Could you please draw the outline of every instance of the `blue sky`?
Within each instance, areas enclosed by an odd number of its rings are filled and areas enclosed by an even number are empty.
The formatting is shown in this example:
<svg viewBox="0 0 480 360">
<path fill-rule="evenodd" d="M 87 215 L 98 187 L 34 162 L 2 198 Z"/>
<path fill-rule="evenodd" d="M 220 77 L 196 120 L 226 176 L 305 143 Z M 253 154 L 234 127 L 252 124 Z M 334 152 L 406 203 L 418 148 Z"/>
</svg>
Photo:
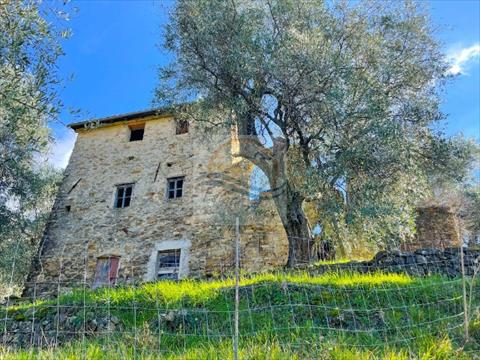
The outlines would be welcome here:
<svg viewBox="0 0 480 360">
<path fill-rule="evenodd" d="M 66 107 L 79 109 L 80 113 L 74 117 L 65 110 L 61 115 L 61 121 L 52 125 L 56 141 L 51 147 L 49 161 L 57 167 L 65 167 L 76 136 L 62 124 L 94 117 L 100 117 L 150 108 L 154 89 L 157 82 L 157 67 L 169 60 L 158 46 L 161 40 L 161 26 L 167 22 L 169 9 L 174 3 L 169 0 L 137 0 L 135 1 L 73 1 L 72 6 L 77 8 L 77 12 L 71 16 L 70 25 L 73 34 L 64 44 L 65 55 L 58 63 L 60 74 L 65 80 L 65 86 L 59 93 Z M 444 124 L 447 134 L 452 135 L 460 132 L 480 142 L 480 0 L 433 0 L 429 2 L 433 22 L 440 27 L 438 38 L 443 44 L 445 52 L 451 60 L 452 65 L 451 72 L 457 74 L 454 81 L 447 86 L 442 110 L 449 115 L 448 123 Z"/>
</svg>

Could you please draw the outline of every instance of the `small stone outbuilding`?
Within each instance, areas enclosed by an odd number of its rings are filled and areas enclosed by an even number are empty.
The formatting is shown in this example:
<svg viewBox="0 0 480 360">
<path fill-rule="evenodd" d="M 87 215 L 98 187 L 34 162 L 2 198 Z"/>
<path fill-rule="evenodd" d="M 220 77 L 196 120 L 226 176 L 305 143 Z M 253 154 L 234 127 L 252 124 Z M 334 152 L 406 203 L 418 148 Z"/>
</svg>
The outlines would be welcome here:
<svg viewBox="0 0 480 360">
<path fill-rule="evenodd" d="M 444 248 L 460 246 L 461 242 L 460 229 L 458 218 L 452 208 L 445 206 L 426 206 L 417 208 L 416 226 L 417 232 L 417 241 L 425 247 L 444 249 Z"/>
<path fill-rule="evenodd" d="M 429 205 L 427 206 L 421 206 L 417 207 L 415 220 L 416 230 L 416 235 L 414 241 L 402 245 L 400 249 L 407 251 L 413 251 L 424 248 L 443 249 L 461 246 L 462 241 L 459 220 L 456 213 L 451 207 L 436 205 Z"/>
</svg>

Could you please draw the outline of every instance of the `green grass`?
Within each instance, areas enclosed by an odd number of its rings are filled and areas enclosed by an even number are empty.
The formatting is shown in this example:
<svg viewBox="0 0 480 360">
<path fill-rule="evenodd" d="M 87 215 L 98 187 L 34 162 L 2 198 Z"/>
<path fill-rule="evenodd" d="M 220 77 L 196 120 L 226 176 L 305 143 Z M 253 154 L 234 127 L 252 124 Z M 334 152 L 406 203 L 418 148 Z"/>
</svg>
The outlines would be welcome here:
<svg viewBox="0 0 480 360">
<path fill-rule="evenodd" d="M 314 275 L 304 272 L 279 273 L 243 276 L 240 283 L 240 350 L 242 359 L 471 359 L 480 339 L 474 338 L 465 348 L 462 330 L 463 310 L 461 280 L 435 276 L 416 278 L 401 274 L 385 273 L 362 274 L 355 272 Z M 160 355 L 167 359 L 231 359 L 234 298 L 234 279 L 205 281 L 197 280 L 165 281 L 134 286 L 100 289 L 95 291 L 76 289 L 53 300 L 19 304 L 0 311 L 1 318 L 11 318 L 7 325 L 35 317 L 37 322 L 50 321 L 59 330 L 61 345 L 56 348 L 0 348 L 0 359 L 27 359 L 40 357 L 47 359 L 75 359 L 81 357 L 92 359 L 140 358 L 153 359 Z M 92 319 L 112 317 L 118 318 L 119 324 L 110 333 L 88 332 Z M 63 335 L 62 331 L 74 328 L 79 334 L 70 336 Z M 472 331 L 477 337 L 480 332 L 475 330 L 480 319 L 472 322 Z M 474 306 L 479 306 L 478 292 L 474 292 Z M 84 340 L 81 336 L 85 329 L 87 335 Z"/>
<path fill-rule="evenodd" d="M 342 258 L 338 259 L 330 260 L 321 260 L 317 261 L 314 265 L 316 266 L 335 265 L 340 264 L 344 264 L 348 263 L 352 261 L 352 259 Z"/>
<path fill-rule="evenodd" d="M 419 359 L 424 360 L 466 360 L 478 358 L 473 351 L 464 351 L 460 349 L 455 349 L 450 340 L 446 338 L 424 340 L 417 351 L 400 350 L 386 347 L 381 353 L 375 350 L 352 348 L 345 344 L 323 343 L 322 347 L 313 347 L 309 344 L 285 345 L 281 341 L 259 338 L 255 338 L 243 341 L 239 349 L 240 359 L 276 359 L 280 360 L 298 359 L 367 360 L 383 359 L 394 360 Z M 195 347 L 191 347 L 180 354 L 164 353 L 158 345 L 153 347 L 135 346 L 128 341 L 116 342 L 103 342 L 94 340 L 83 344 L 79 342 L 67 345 L 59 349 L 53 348 L 40 351 L 0 352 L 1 359 L 12 360 L 43 359 L 47 360 L 68 359 L 75 360 L 81 358 L 94 360 L 141 359 L 194 360 L 203 359 L 233 359 L 232 350 L 232 344 L 230 340 L 215 342 L 206 342 Z"/>
<path fill-rule="evenodd" d="M 319 260 L 312 265 L 317 266 L 323 266 L 340 265 L 355 262 L 362 262 L 370 260 L 373 257 L 357 257 L 353 258 L 339 258 L 332 260 Z"/>
<path fill-rule="evenodd" d="M 152 303 L 160 303 L 168 305 L 180 304 L 182 300 L 187 299 L 192 306 L 207 302 L 218 295 L 223 290 L 233 289 L 235 282 L 233 278 L 228 279 L 208 281 L 191 280 L 175 281 L 165 281 L 154 283 L 149 283 L 136 287 L 114 288 L 106 288 L 93 292 L 87 292 L 85 299 L 86 303 L 109 302 L 113 304 L 124 304 L 132 301 Z M 314 276 L 306 272 L 289 273 L 266 273 L 248 277 L 243 277 L 240 281 L 240 287 L 247 287 L 262 284 L 281 284 L 314 285 L 353 287 L 391 286 L 411 284 L 413 280 L 409 276 L 401 274 L 385 273 L 368 274 L 352 273 L 344 274 L 330 273 Z M 84 290 L 76 290 L 72 294 L 62 296 L 59 302 L 72 303 L 84 302 Z"/>
</svg>

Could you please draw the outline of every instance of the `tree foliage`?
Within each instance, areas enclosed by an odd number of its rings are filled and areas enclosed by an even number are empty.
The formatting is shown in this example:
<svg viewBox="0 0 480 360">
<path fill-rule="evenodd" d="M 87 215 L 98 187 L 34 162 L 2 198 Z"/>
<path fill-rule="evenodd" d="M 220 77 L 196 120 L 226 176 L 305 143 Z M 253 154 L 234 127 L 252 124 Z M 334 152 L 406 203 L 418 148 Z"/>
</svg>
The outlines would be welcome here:
<svg viewBox="0 0 480 360">
<path fill-rule="evenodd" d="M 176 56 L 174 62 L 161 70 L 157 98 L 160 103 L 167 104 L 198 100 L 186 113 L 191 118 L 209 125 L 235 126 L 239 139 L 239 154 L 259 167 L 269 179 L 277 209 L 290 240 L 289 265 L 311 259 L 310 226 L 304 211 L 305 201 L 314 202 L 318 208 L 319 220 L 326 232 L 340 234 L 339 223 L 379 239 L 408 236 L 411 232 L 412 210 L 416 199 L 428 191 L 429 177 L 434 174 L 463 180 L 470 161 L 470 146 L 463 141 L 447 139 L 433 129 L 444 117 L 438 108 L 448 65 L 437 41 L 427 13 L 415 2 L 362 1 L 358 2 L 311 0 L 267 0 L 261 1 L 179 0 L 172 14 L 164 46 Z"/>
<path fill-rule="evenodd" d="M 39 1 L 25 1 L 5 0 L 0 2 L 0 283 L 17 285 L 23 278 L 28 270 L 31 255 L 43 230 L 46 215 L 50 209 L 59 174 L 41 162 L 41 154 L 45 153 L 51 140 L 48 124 L 58 113 L 60 106 L 56 90 L 59 84 L 56 67 L 57 58 L 63 54 L 58 40 L 62 35 L 52 24 L 50 17 L 54 14 L 44 6 L 44 12 Z"/>
<path fill-rule="evenodd" d="M 470 245 L 480 245 L 480 185 L 465 189 L 465 205 L 461 210 L 461 214 L 464 222 L 464 226 L 470 241 Z"/>
</svg>

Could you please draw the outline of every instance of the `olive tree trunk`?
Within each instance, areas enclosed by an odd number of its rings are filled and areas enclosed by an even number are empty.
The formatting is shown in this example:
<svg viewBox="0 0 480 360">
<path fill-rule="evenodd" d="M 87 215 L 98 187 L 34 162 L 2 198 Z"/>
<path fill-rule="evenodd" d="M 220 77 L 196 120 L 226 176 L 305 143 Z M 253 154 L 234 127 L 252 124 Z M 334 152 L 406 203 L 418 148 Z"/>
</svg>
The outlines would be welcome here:
<svg viewBox="0 0 480 360">
<path fill-rule="evenodd" d="M 278 194 L 274 194 L 274 201 L 289 241 L 287 267 L 293 267 L 299 265 L 310 263 L 313 259 L 313 240 L 308 220 L 302 207 L 303 199 L 298 193 L 291 189 L 290 185 L 286 184 Z"/>
<path fill-rule="evenodd" d="M 287 170 L 287 143 L 282 139 L 273 139 L 273 147 L 267 148 L 260 144 L 255 136 L 246 136 L 238 135 L 239 155 L 251 161 L 261 169 L 266 175 L 269 181 L 272 195 L 277 210 L 288 238 L 289 245 L 287 267 L 292 267 L 303 264 L 309 263 L 313 258 L 312 254 L 313 240 L 308 220 L 302 206 L 304 198 L 289 181 Z M 247 132 L 245 129 L 243 133 Z"/>
</svg>

